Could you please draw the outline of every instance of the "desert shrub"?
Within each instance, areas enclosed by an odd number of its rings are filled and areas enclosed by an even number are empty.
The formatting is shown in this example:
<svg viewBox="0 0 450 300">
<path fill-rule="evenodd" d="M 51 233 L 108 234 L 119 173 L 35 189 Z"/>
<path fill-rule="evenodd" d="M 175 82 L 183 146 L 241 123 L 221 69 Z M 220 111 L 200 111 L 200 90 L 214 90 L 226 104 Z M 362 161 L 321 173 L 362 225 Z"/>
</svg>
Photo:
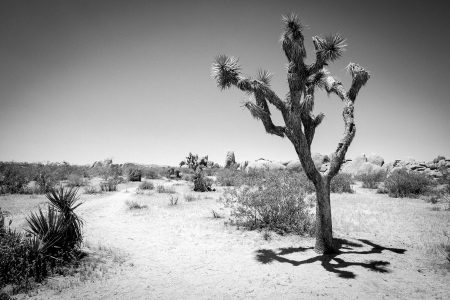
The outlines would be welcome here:
<svg viewBox="0 0 450 300">
<path fill-rule="evenodd" d="M 177 192 L 171 187 L 166 187 L 163 185 L 158 185 L 156 189 L 158 193 L 165 193 L 170 194 L 174 194 Z"/>
<path fill-rule="evenodd" d="M 73 187 L 78 187 L 85 186 L 87 183 L 85 179 L 80 175 L 78 174 L 70 174 L 68 177 L 68 186 Z"/>
<path fill-rule="evenodd" d="M 84 187 L 84 193 L 87 194 L 95 194 L 100 193 L 103 191 L 100 189 L 95 188 L 97 187 L 90 185 L 88 185 Z"/>
<path fill-rule="evenodd" d="M 221 215 L 213 209 L 212 210 L 212 214 L 213 218 L 218 219 L 223 218 L 223 216 Z"/>
<path fill-rule="evenodd" d="M 141 181 L 142 173 L 143 172 L 139 169 L 129 169 L 128 172 L 128 180 L 133 182 L 137 181 Z"/>
<path fill-rule="evenodd" d="M 154 184 L 152 182 L 148 181 L 146 181 L 142 182 L 139 186 L 139 189 L 144 190 L 153 190 L 154 188 Z"/>
<path fill-rule="evenodd" d="M 48 275 L 49 263 L 52 258 L 44 254 L 39 248 L 39 243 L 36 239 L 26 238 L 22 234 L 8 228 L 0 232 L 0 289 L 9 284 L 15 285 L 17 287 L 23 286 L 28 287 L 29 283 L 29 278 L 34 278 L 35 282 L 40 282 L 44 277 Z"/>
<path fill-rule="evenodd" d="M 170 195 L 169 201 L 169 205 L 172 206 L 176 206 L 178 203 L 178 197 L 176 196 Z"/>
<path fill-rule="evenodd" d="M 100 183 L 100 188 L 102 192 L 106 192 L 117 191 L 117 185 L 118 185 L 117 181 L 113 179 L 109 179 L 108 181 L 104 181 Z"/>
<path fill-rule="evenodd" d="M 220 170 L 216 172 L 217 180 L 218 183 L 223 186 L 240 186 L 242 181 L 241 171 L 229 168 L 224 168 L 226 169 L 220 169 Z"/>
<path fill-rule="evenodd" d="M 433 184 L 432 180 L 426 175 L 421 173 L 409 171 L 403 168 L 395 170 L 388 176 L 384 182 L 384 187 L 387 191 L 391 197 L 413 197 L 425 194 L 430 190 L 430 188 Z"/>
<path fill-rule="evenodd" d="M 213 182 L 212 181 L 212 180 L 206 177 L 203 172 L 200 171 L 195 173 L 193 178 L 194 186 L 194 191 L 203 192 L 208 191 L 212 191 L 212 189 L 211 187 Z"/>
<path fill-rule="evenodd" d="M 6 165 L 4 168 L 0 177 L 0 193 L 24 193 L 24 188 L 28 180 L 27 180 L 26 176 L 18 167 Z"/>
<path fill-rule="evenodd" d="M 160 174 L 155 170 L 150 168 L 151 169 L 144 169 L 142 173 L 143 176 L 148 179 L 156 179 L 160 178 Z"/>
<path fill-rule="evenodd" d="M 37 213 L 33 213 L 26 219 L 30 228 L 26 229 L 30 236 L 24 236 L 24 235 L 4 226 L 4 214 L 0 212 L 0 289 L 7 284 L 12 284 L 19 287 L 23 286 L 28 287 L 29 283 L 29 278 L 34 278 L 35 282 L 40 282 L 44 278 L 49 275 L 56 266 L 61 265 L 70 260 L 77 258 L 76 251 L 82 240 L 82 236 L 81 232 L 82 222 L 74 211 L 79 206 L 77 194 L 77 189 L 61 187 L 57 189 L 52 189 L 46 195 L 50 203 L 45 212 L 40 207 Z"/>
<path fill-rule="evenodd" d="M 198 197 L 192 194 L 184 194 L 184 198 L 186 202 L 191 202 L 199 199 L 198 198 Z"/>
<path fill-rule="evenodd" d="M 332 180 L 331 179 L 330 188 L 331 192 L 336 193 L 352 193 L 354 192 L 351 186 L 353 183 L 352 175 L 347 173 L 338 173 L 338 174 L 334 176 Z"/>
<path fill-rule="evenodd" d="M 194 175 L 189 173 L 187 174 L 183 174 L 181 177 L 182 180 L 189 181 L 193 181 Z"/>
<path fill-rule="evenodd" d="M 313 234 L 315 221 L 308 205 L 305 200 L 305 190 L 302 185 L 301 178 L 297 176 L 292 176 L 286 172 L 268 172 L 265 177 L 253 183 L 253 185 L 245 185 L 238 189 L 228 189 L 224 194 L 226 206 L 231 208 L 231 223 L 249 229 L 266 229 L 275 231 L 279 233 L 288 233 L 290 232 L 305 235 Z"/>
<path fill-rule="evenodd" d="M 130 210 L 140 209 L 144 209 L 149 207 L 148 206 L 143 204 L 141 204 L 135 201 L 131 201 L 130 200 L 126 201 L 126 204 Z"/>
<path fill-rule="evenodd" d="M 379 183 L 384 181 L 386 178 L 386 172 L 382 170 L 370 170 L 369 172 L 356 175 L 355 179 L 363 182 L 362 187 L 364 188 L 375 189 L 378 187 Z"/>
</svg>

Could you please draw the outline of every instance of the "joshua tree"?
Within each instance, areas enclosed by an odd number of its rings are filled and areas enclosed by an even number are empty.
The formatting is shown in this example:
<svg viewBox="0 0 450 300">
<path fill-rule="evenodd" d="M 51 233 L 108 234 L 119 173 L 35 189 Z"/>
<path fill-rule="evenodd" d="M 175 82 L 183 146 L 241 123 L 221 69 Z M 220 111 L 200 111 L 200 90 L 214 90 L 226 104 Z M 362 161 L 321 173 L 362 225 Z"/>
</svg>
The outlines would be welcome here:
<svg viewBox="0 0 450 300">
<path fill-rule="evenodd" d="M 185 161 L 180 162 L 180 167 L 186 165 L 195 172 L 193 180 L 194 182 L 194 191 L 205 192 L 211 190 L 211 183 L 205 179 L 203 172 L 203 168 L 209 166 L 208 156 L 205 156 L 199 159 L 198 154 L 194 155 L 190 152 Z"/>
<path fill-rule="evenodd" d="M 283 50 L 288 60 L 287 75 L 289 90 L 285 99 L 279 98 L 270 87 L 271 74 L 264 70 L 259 70 L 256 79 L 243 76 L 237 59 L 223 55 L 217 56 L 212 66 L 212 76 L 216 79 L 219 89 L 225 89 L 234 86 L 252 96 L 254 100 L 247 101 L 244 105 L 256 119 L 261 120 L 267 133 L 288 138 L 292 143 L 308 178 L 312 181 L 315 187 L 317 200 L 316 211 L 316 239 L 315 250 L 319 253 L 329 253 L 335 250 L 333 246 L 331 211 L 330 202 L 330 181 L 338 173 L 343 162 L 347 151 L 355 135 L 356 131 L 354 120 L 354 107 L 355 99 L 360 89 L 369 80 L 369 73 L 362 67 L 354 63 L 350 63 L 347 68 L 352 78 L 352 84 L 347 92 L 342 83 L 338 81 L 327 71 L 326 66 L 341 57 L 346 41 L 338 34 L 332 36 L 322 37 L 316 36 L 312 38 L 315 49 L 315 63 L 305 64 L 306 52 L 304 45 L 303 27 L 296 15 L 283 16 L 284 30 L 281 40 Z M 330 166 L 324 173 L 317 170 L 311 157 L 311 145 L 317 128 L 324 118 L 324 113 L 313 115 L 314 101 L 314 93 L 316 88 L 324 89 L 328 94 L 335 94 L 340 98 L 344 106 L 342 113 L 345 127 L 344 134 L 336 149 L 330 157 Z M 272 105 L 281 112 L 285 125 L 281 126 L 274 125 L 268 103 Z"/>
</svg>

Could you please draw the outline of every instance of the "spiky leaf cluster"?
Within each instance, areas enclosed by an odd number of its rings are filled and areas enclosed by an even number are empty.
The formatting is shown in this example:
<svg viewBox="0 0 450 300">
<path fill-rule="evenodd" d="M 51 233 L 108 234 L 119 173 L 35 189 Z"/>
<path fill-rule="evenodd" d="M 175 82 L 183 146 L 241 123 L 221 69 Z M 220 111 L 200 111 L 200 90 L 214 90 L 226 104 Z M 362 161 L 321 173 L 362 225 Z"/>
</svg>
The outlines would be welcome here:
<svg viewBox="0 0 450 300">
<path fill-rule="evenodd" d="M 216 79 L 218 87 L 224 89 L 229 87 L 237 82 L 240 71 L 240 67 L 238 63 L 238 59 L 224 55 L 220 55 L 215 58 L 214 64 L 213 62 L 212 66 L 212 70 L 211 75 Z"/>
<path fill-rule="evenodd" d="M 316 50 L 316 54 L 318 58 L 324 62 L 328 62 L 329 61 L 333 62 L 341 57 L 346 46 L 344 38 L 339 34 L 330 35 L 323 38 L 317 36 L 313 37 L 313 42 Z"/>
</svg>

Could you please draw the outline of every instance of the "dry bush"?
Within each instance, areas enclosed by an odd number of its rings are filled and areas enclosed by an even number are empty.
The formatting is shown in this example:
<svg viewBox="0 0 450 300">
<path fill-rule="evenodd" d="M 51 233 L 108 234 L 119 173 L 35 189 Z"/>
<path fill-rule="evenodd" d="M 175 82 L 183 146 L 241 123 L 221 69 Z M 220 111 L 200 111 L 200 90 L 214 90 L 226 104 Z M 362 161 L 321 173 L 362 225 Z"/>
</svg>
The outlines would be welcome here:
<svg viewBox="0 0 450 300">
<path fill-rule="evenodd" d="M 178 203 L 178 197 L 173 195 L 170 195 L 169 201 L 169 205 L 172 206 L 176 206 Z"/>
<path fill-rule="evenodd" d="M 156 188 L 156 189 L 158 193 L 175 194 L 176 192 L 174 188 L 170 187 L 166 187 L 163 185 L 158 185 Z"/>
<path fill-rule="evenodd" d="M 138 202 L 130 200 L 126 201 L 126 204 L 129 210 L 141 209 L 145 209 L 149 207 L 148 206 L 143 204 L 138 203 Z"/>
<path fill-rule="evenodd" d="M 379 183 L 384 182 L 386 178 L 387 175 L 385 171 L 381 170 L 370 170 L 369 172 L 361 174 L 359 174 L 355 176 L 355 180 L 362 181 L 363 185 L 362 186 L 363 188 L 376 189 L 378 188 Z"/>
<path fill-rule="evenodd" d="M 430 188 L 434 185 L 433 181 L 426 175 L 421 173 L 410 171 L 405 170 L 407 169 L 399 169 L 393 171 L 386 179 L 384 182 L 384 187 L 389 194 L 390 197 L 416 197 L 430 192 Z"/>
<path fill-rule="evenodd" d="M 306 194 L 302 180 L 299 176 L 293 176 L 286 172 L 267 172 L 264 177 L 257 179 L 253 179 L 251 185 L 245 185 L 238 189 L 230 189 L 225 192 L 225 205 L 231 208 L 231 223 L 249 229 L 266 229 L 275 231 L 279 233 L 295 233 L 303 235 L 311 235 L 314 230 L 314 216 L 305 200 Z"/>
<path fill-rule="evenodd" d="M 330 188 L 331 192 L 336 193 L 354 193 L 354 192 L 351 186 L 354 182 L 353 183 L 352 175 L 347 173 L 338 173 L 337 175 L 333 177 L 330 184 Z"/>
<path fill-rule="evenodd" d="M 142 182 L 139 186 L 139 189 L 144 190 L 153 190 L 154 188 L 154 184 L 152 182 L 148 181 L 146 181 Z"/>
<path fill-rule="evenodd" d="M 191 202 L 199 199 L 199 197 L 192 194 L 186 194 L 185 193 L 184 198 L 186 202 Z"/>
</svg>

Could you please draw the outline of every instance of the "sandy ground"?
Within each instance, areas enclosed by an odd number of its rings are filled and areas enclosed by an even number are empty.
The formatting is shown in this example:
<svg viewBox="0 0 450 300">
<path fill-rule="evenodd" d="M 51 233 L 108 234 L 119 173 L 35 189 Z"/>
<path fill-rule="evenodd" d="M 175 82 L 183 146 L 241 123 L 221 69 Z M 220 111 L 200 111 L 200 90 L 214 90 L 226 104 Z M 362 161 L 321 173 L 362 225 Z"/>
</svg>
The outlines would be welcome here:
<svg viewBox="0 0 450 300">
<path fill-rule="evenodd" d="M 98 245 L 111 248 L 125 256 L 124 264 L 113 266 L 108 272 L 113 275 L 76 285 L 57 291 L 53 289 L 42 289 L 31 299 L 317 299 L 450 299 L 449 273 L 432 268 L 420 249 L 411 244 L 412 229 L 404 230 L 404 226 L 417 223 L 404 209 L 399 209 L 398 214 L 407 214 L 387 221 L 388 234 L 385 229 L 358 228 L 355 218 L 365 218 L 364 210 L 373 215 L 372 205 L 384 208 L 385 202 L 394 200 L 358 188 L 356 194 L 350 196 L 332 195 L 333 217 L 342 221 L 335 221 L 336 236 L 341 238 L 341 254 L 330 256 L 317 255 L 313 250 L 314 240 L 309 238 L 272 235 L 272 239 L 265 241 L 260 232 L 241 231 L 233 227 L 224 225 L 224 219 L 212 218 L 211 208 L 226 215 L 217 199 L 221 196 L 221 191 L 202 194 L 194 193 L 201 198 L 191 202 L 183 201 L 183 194 L 192 193 L 186 184 L 174 186 L 180 201 L 177 206 L 168 206 L 170 195 L 153 192 L 148 195 L 137 195 L 134 188 L 98 197 L 87 198 L 79 210 L 86 224 L 85 234 L 88 245 Z M 148 205 L 147 209 L 130 211 L 125 203 L 129 199 Z M 424 201 L 410 199 L 410 209 L 426 209 Z M 352 216 L 352 208 L 364 211 L 344 224 L 342 220 L 347 215 Z M 347 212 L 338 203 L 346 201 Z M 385 221 L 376 215 L 374 219 L 379 223 Z M 365 202 L 369 208 L 362 206 Z"/>
</svg>

